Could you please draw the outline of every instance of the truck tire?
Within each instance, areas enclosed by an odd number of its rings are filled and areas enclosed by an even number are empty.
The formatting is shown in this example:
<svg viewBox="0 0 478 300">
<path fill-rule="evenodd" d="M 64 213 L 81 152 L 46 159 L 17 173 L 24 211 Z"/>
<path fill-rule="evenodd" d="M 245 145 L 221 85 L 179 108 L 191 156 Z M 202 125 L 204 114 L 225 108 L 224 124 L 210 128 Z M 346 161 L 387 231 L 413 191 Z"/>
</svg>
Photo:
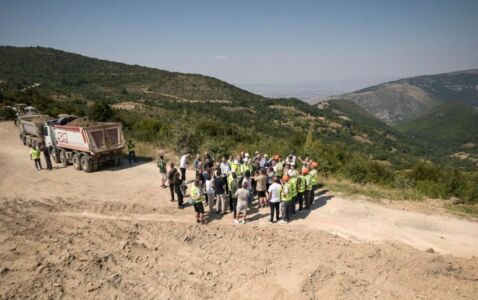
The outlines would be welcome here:
<svg viewBox="0 0 478 300">
<path fill-rule="evenodd" d="M 81 155 L 79 153 L 75 153 L 72 158 L 72 163 L 75 169 L 78 170 L 82 170 L 81 159 Z"/>
<path fill-rule="evenodd" d="M 61 161 L 60 162 L 59 151 L 57 149 L 53 149 L 51 152 L 51 156 L 52 156 L 54 162 L 56 163 L 60 163 Z"/>
<path fill-rule="evenodd" d="M 63 149 L 61 149 L 59 155 L 60 161 L 62 165 L 66 167 L 67 165 L 68 167 L 68 163 L 69 163 L 66 155 L 66 151 Z"/>
<path fill-rule="evenodd" d="M 93 171 L 93 163 L 92 163 L 87 155 L 85 155 L 81 157 L 81 166 L 83 170 L 83 171 L 88 173 Z"/>
<path fill-rule="evenodd" d="M 32 142 L 30 138 L 27 137 L 26 140 L 26 145 L 31 148 L 32 147 L 32 143 L 30 142 Z"/>
<path fill-rule="evenodd" d="M 93 165 L 93 171 L 97 171 L 99 167 L 99 166 L 98 162 L 95 162 L 91 165 Z"/>
<path fill-rule="evenodd" d="M 122 164 L 122 157 L 120 156 L 116 156 L 114 160 L 114 166 L 118 166 Z"/>
<path fill-rule="evenodd" d="M 24 146 L 25 145 L 27 144 L 26 141 L 26 137 L 24 135 L 20 135 L 20 138 Z"/>
</svg>

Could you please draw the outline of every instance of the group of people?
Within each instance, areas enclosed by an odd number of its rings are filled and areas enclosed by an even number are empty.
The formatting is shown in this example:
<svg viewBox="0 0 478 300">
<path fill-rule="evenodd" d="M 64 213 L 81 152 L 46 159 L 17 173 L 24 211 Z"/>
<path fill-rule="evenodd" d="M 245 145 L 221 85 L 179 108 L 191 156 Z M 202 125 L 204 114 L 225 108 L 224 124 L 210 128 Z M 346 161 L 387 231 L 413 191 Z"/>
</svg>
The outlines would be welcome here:
<svg viewBox="0 0 478 300">
<path fill-rule="evenodd" d="M 216 214 L 224 214 L 232 212 L 235 223 L 245 224 L 247 213 L 257 195 L 259 208 L 270 207 L 270 222 L 288 223 L 298 210 L 309 209 L 313 203 L 315 192 L 318 188 L 318 163 L 308 158 L 303 159 L 296 156 L 293 151 L 284 159 L 279 155 L 275 155 L 271 158 L 266 154 L 262 155 L 258 152 L 251 158 L 247 152 L 242 152 L 234 158 L 230 156 L 227 160 L 224 156 L 219 161 L 215 161 L 207 151 L 202 157 L 198 154 L 193 162 L 195 175 L 190 193 L 190 203 L 194 206 L 196 222 L 201 223 L 205 222 L 205 206 L 207 206 L 209 215 Z M 180 158 L 179 172 L 171 162 L 168 169 L 163 156 L 157 161 L 162 180 L 161 186 L 165 188 L 168 181 L 172 202 L 177 194 L 178 208 L 184 208 L 183 200 L 187 189 L 186 172 L 190 155 L 186 154 Z"/>
<path fill-rule="evenodd" d="M 36 170 L 39 171 L 43 169 L 41 162 L 41 154 L 42 152 L 46 163 L 46 169 L 48 170 L 52 170 L 52 166 L 49 149 L 43 144 L 38 145 L 40 146 L 35 146 L 31 149 L 30 154 L 30 159 L 33 160 Z"/>
</svg>

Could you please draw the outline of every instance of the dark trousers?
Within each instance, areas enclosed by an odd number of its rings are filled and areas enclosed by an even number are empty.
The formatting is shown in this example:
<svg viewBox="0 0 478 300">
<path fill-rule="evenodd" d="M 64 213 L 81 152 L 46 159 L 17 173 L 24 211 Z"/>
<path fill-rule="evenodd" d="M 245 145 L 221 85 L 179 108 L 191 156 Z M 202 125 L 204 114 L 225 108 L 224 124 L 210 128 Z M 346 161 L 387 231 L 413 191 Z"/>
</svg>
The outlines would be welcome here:
<svg viewBox="0 0 478 300">
<path fill-rule="evenodd" d="M 226 194 L 229 194 L 229 189 L 228 185 L 227 176 L 224 176 L 222 177 L 224 182 L 225 182 L 225 190 Z"/>
<path fill-rule="evenodd" d="M 51 160 L 49 155 L 45 155 L 44 157 L 46 162 L 47 168 L 48 170 L 52 170 L 52 165 Z"/>
<path fill-rule="evenodd" d="M 237 198 L 232 198 L 231 196 L 230 206 L 231 204 L 231 211 L 233 211 L 233 214 L 234 220 L 237 216 Z"/>
<path fill-rule="evenodd" d="M 178 203 L 178 207 L 182 207 L 183 205 L 183 196 L 181 192 L 179 192 L 178 194 L 177 192 Z"/>
<path fill-rule="evenodd" d="M 290 220 L 291 216 L 291 210 L 292 202 L 291 200 L 289 201 L 283 201 L 282 204 L 283 205 L 282 212 L 283 219 L 288 222 Z"/>
<path fill-rule="evenodd" d="M 130 151 L 129 153 L 128 151 L 128 156 L 129 164 L 131 164 L 133 160 L 136 164 L 136 160 L 135 151 Z"/>
<path fill-rule="evenodd" d="M 186 182 L 186 169 L 184 168 L 180 168 L 181 176 L 181 180 L 182 178 L 183 182 Z"/>
<path fill-rule="evenodd" d="M 304 195 L 304 193 L 303 192 L 299 192 L 297 195 L 297 201 L 299 205 L 299 211 L 303 209 Z"/>
<path fill-rule="evenodd" d="M 305 208 L 308 209 L 310 208 L 310 203 L 311 205 L 310 199 L 312 192 L 312 190 L 307 190 L 304 192 L 304 196 Z"/>
<path fill-rule="evenodd" d="M 39 159 L 34 159 L 35 168 L 38 170 L 42 169 L 42 167 L 40 159 L 38 158 Z"/>
<path fill-rule="evenodd" d="M 298 195 L 294 196 L 292 200 L 291 201 L 291 213 L 294 214 L 295 214 L 296 210 L 297 196 Z"/>
<path fill-rule="evenodd" d="M 312 190 L 310 203 L 313 204 L 315 199 L 315 194 L 318 189 L 318 184 L 316 184 L 312 186 Z"/>
<path fill-rule="evenodd" d="M 169 183 L 170 192 L 171 196 L 171 201 L 174 201 L 175 198 L 174 195 L 176 189 L 176 185 L 178 184 L 173 183 Z"/>
<path fill-rule="evenodd" d="M 274 218 L 274 211 L 276 216 L 276 221 L 280 220 L 279 219 L 279 212 L 280 202 L 275 203 L 271 202 L 269 202 L 270 210 L 270 221 L 273 222 Z"/>
</svg>

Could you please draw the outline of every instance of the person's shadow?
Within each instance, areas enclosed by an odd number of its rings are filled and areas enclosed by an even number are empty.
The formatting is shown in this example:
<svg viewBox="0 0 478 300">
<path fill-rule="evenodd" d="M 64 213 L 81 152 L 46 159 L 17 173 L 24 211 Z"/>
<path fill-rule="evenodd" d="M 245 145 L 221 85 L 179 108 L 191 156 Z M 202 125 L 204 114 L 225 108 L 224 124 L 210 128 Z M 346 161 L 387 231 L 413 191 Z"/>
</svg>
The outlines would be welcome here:
<svg viewBox="0 0 478 300">
<path fill-rule="evenodd" d="M 299 219 L 305 219 L 312 211 L 327 205 L 328 201 L 332 199 L 333 199 L 334 195 L 324 195 L 329 191 L 326 189 L 322 190 L 319 190 L 315 193 L 314 198 L 314 202 L 310 207 L 310 209 L 305 209 L 305 208 L 300 211 L 299 212 L 296 208 L 296 214 L 292 217 L 290 221 L 293 221 Z"/>
</svg>

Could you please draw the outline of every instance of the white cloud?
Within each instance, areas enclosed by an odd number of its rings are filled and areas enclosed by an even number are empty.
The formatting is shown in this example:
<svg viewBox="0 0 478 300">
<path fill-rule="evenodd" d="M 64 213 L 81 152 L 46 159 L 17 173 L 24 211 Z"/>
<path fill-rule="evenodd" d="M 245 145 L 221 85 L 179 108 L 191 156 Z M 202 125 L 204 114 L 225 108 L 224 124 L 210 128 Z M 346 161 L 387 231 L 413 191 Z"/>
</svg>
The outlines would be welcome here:
<svg viewBox="0 0 478 300">
<path fill-rule="evenodd" d="M 229 60 L 230 59 L 229 56 L 221 55 L 220 56 L 216 56 L 216 60 Z"/>
</svg>

